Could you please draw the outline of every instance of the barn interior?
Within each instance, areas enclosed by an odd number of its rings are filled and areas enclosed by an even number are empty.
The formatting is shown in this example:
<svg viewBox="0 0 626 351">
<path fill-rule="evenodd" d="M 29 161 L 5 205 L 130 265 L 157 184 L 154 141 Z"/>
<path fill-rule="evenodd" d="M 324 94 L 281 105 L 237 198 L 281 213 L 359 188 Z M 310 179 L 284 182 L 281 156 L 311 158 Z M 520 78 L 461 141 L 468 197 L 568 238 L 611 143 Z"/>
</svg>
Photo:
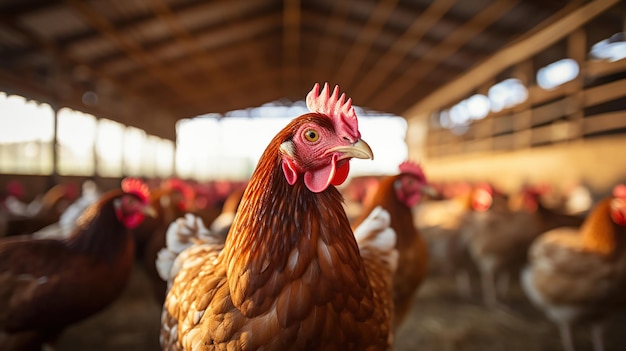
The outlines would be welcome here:
<svg viewBox="0 0 626 351">
<path fill-rule="evenodd" d="M 357 107 L 357 113 L 375 120 L 393 120 L 399 127 L 382 133 L 370 128 L 370 137 L 380 139 L 381 168 L 366 168 L 343 187 L 347 205 L 354 204 L 359 213 L 366 189 L 351 190 L 396 172 L 398 161 L 409 159 L 420 163 L 428 179 L 440 192 L 413 209 L 416 224 L 429 247 L 429 275 L 416 295 L 409 319 L 395 335 L 394 350 L 562 350 L 558 328 L 526 297 L 515 277 L 507 296 L 496 309 L 485 305 L 478 271 L 469 269 L 472 293 L 458 293 L 460 279 L 447 247 L 440 258 L 439 228 L 458 226 L 459 212 L 447 206 L 455 195 L 477 184 L 490 184 L 493 193 L 513 194 L 530 185 L 542 189 L 545 204 L 560 206 L 580 194 L 583 203 L 568 213 L 584 217 L 618 185 L 626 183 L 626 4 L 618 0 L 475 0 L 354 0 L 342 1 L 320 0 L 129 0 L 7 0 L 0 3 L 0 192 L 5 197 L 17 186 L 25 208 L 57 185 L 71 185 L 76 200 L 82 182 L 92 180 L 102 191 L 117 188 L 124 177 L 141 177 L 156 188 L 161 180 L 177 178 L 202 187 L 207 199 L 222 206 L 229 193 L 244 186 L 254 167 L 254 160 L 229 173 L 230 169 L 211 163 L 212 157 L 192 158 L 196 171 L 188 171 L 180 160 L 185 141 L 181 133 L 185 122 L 210 117 L 202 147 L 187 149 L 186 155 L 202 155 L 215 139 L 233 139 L 244 149 L 262 151 L 254 135 L 224 135 L 219 126 L 242 118 L 259 125 L 286 122 L 301 112 L 304 99 L 315 83 L 338 85 Z M 57 342 L 57 350 L 159 350 L 160 303 L 153 301 L 149 278 L 138 262 L 124 293 L 106 310 L 67 329 Z M 46 111 L 51 128 L 44 139 L 20 140 L 10 138 L 37 127 L 5 102 L 11 99 Z M 101 137 L 99 127 L 114 122 L 153 142 L 142 155 Z M 29 234 L 53 222 L 52 218 L 30 218 L 24 213 L 0 217 L 0 237 Z M 626 314 L 620 311 L 605 328 L 605 350 L 621 350 L 620 334 L 626 329 Z M 70 110 L 90 117 L 93 133 L 76 124 L 71 134 L 62 135 L 60 116 Z M 79 157 L 66 147 L 82 132 L 95 134 L 84 155 Z M 585 325 L 574 328 L 574 342 L 584 350 L 596 343 Z M 106 148 L 118 150 L 113 162 L 106 157 Z M 274 113 L 280 122 L 263 122 Z M 135 165 L 148 159 L 152 162 L 147 168 Z M 205 218 L 213 220 L 220 211 L 216 209 Z M 219 167 L 224 173 L 200 172 Z"/>
</svg>

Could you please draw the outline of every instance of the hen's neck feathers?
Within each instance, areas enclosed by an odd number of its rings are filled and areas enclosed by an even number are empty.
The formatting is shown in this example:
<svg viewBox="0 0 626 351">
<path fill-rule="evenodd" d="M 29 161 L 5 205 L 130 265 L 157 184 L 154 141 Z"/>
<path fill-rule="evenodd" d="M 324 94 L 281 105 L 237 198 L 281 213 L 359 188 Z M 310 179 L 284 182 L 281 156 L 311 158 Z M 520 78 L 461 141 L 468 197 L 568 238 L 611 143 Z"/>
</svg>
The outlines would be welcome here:
<svg viewBox="0 0 626 351">
<path fill-rule="evenodd" d="M 288 140 L 296 127 L 292 121 L 292 129 L 288 127 L 274 138 L 260 159 L 246 189 L 220 258 L 226 261 L 233 302 L 245 311 L 241 304 L 248 300 L 254 301 L 248 307 L 255 310 L 269 308 L 266 304 L 272 302 L 263 298 L 280 290 L 284 286 L 310 272 L 310 265 L 318 263 L 323 266 L 324 255 L 320 253 L 319 245 L 331 248 L 333 255 L 338 255 L 345 268 L 349 267 L 350 275 L 355 281 L 350 288 L 362 289 L 361 294 L 371 295 L 371 290 L 355 238 L 342 205 L 342 197 L 336 188 L 332 185 L 320 193 L 314 193 L 307 189 L 301 175 L 295 185 L 289 185 L 282 171 L 279 147 L 283 141 Z M 280 278 L 276 278 L 275 272 L 281 272 Z M 341 282 L 342 277 L 335 277 Z"/>
<path fill-rule="evenodd" d="M 64 240 L 66 244 L 69 248 L 78 252 L 84 253 L 108 260 L 112 260 L 118 255 L 120 250 L 127 244 L 129 237 L 127 229 L 117 218 L 113 204 L 114 199 L 122 195 L 122 190 L 117 190 L 104 195 L 99 201 L 87 208 L 83 214 L 77 221 L 77 226 L 69 237 Z"/>
<path fill-rule="evenodd" d="M 610 210 L 611 198 L 607 198 L 599 202 L 595 209 L 590 212 L 587 218 L 581 227 L 580 232 L 584 247 L 590 250 L 609 255 L 615 252 L 618 246 L 622 246 L 626 244 L 626 229 L 614 223 L 610 217 Z"/>
<path fill-rule="evenodd" d="M 394 186 L 399 177 L 399 175 L 385 177 L 381 181 L 371 202 L 366 205 L 360 218 L 355 222 L 354 227 L 356 227 L 365 220 L 375 207 L 380 206 L 390 212 L 391 218 L 391 224 L 398 236 L 396 247 L 399 247 L 404 244 L 403 240 L 408 240 L 414 235 L 415 231 L 413 224 L 413 217 L 412 210 L 398 198 Z M 405 230 L 410 228 L 410 232 L 406 235 L 402 235 Z"/>
</svg>

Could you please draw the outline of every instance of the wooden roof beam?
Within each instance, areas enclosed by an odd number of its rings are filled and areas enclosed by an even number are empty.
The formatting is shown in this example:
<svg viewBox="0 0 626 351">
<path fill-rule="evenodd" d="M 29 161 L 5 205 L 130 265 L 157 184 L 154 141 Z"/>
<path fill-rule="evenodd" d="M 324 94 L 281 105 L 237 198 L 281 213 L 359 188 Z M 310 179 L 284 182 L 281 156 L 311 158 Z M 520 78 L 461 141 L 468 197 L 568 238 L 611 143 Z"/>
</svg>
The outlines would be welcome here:
<svg viewBox="0 0 626 351">
<path fill-rule="evenodd" d="M 239 1 L 201 1 L 168 5 L 173 12 L 180 16 L 197 13 L 201 11 L 214 14 L 215 20 L 219 22 L 229 19 L 232 13 L 238 13 L 244 9 L 248 9 L 254 12 L 258 11 L 259 7 L 264 6 L 272 1 L 270 0 L 258 0 L 253 2 Z M 152 13 L 146 12 L 135 15 L 129 18 L 123 18 L 115 20 L 113 24 L 117 30 L 123 34 L 134 28 L 140 28 L 144 26 L 148 26 L 157 21 Z M 67 50 L 72 46 L 84 42 L 89 42 L 100 37 L 101 32 L 94 28 L 77 33 L 72 33 L 57 39 L 57 43 L 60 49 Z M 206 25 L 214 25 L 214 23 L 210 23 Z"/>
<path fill-rule="evenodd" d="M 243 75 L 232 78 L 240 82 L 238 86 L 237 90 L 224 92 L 230 94 L 241 94 L 242 91 L 251 91 L 247 96 L 259 94 L 267 99 L 261 101 L 260 104 L 270 102 L 276 99 L 285 98 L 295 100 L 299 100 L 303 99 L 313 85 L 313 82 L 318 82 L 323 73 L 314 69 L 302 71 L 302 75 L 303 83 L 297 86 L 293 91 L 288 94 L 284 94 L 282 88 L 267 85 L 267 81 L 279 80 L 283 73 L 283 68 L 277 67 L 270 70 L 257 72 L 253 75 Z M 204 96 L 198 96 L 199 101 L 207 101 L 207 99 L 212 99 L 213 92 L 208 89 L 204 91 Z M 174 109 L 182 107 L 185 102 L 178 100 L 172 100 L 172 104 L 167 106 Z M 237 108 L 244 108 L 252 106 L 243 106 L 240 104 L 236 104 Z M 227 112 L 228 110 L 223 111 L 203 111 L 206 112 Z M 263 89 L 258 89 L 259 86 L 263 86 Z M 304 91 L 299 90 L 304 86 Z"/>
<path fill-rule="evenodd" d="M 376 90 L 384 83 L 386 79 L 414 47 L 416 43 L 422 41 L 427 32 L 442 18 L 455 2 L 455 0 L 436 0 L 420 15 L 419 15 L 411 25 L 397 40 L 392 43 L 391 47 L 365 76 L 358 80 L 350 89 L 355 96 L 371 97 Z"/>
<path fill-rule="evenodd" d="M 300 37 L 301 15 L 300 0 L 283 0 L 283 44 L 282 49 L 283 55 L 282 60 L 283 72 L 282 70 L 283 87 L 284 91 L 290 91 L 294 89 L 294 83 L 297 87 L 299 65 L 300 61 L 299 53 L 300 51 Z M 296 72 L 296 76 L 291 76 L 289 72 Z"/>
<path fill-rule="evenodd" d="M 318 23 L 323 23 L 318 41 L 319 43 L 315 57 L 313 61 L 315 65 L 312 69 L 322 69 L 333 66 L 335 64 L 331 61 L 332 56 L 328 54 L 336 49 L 335 42 L 328 39 L 334 31 L 330 28 L 343 28 L 346 24 L 348 20 L 347 18 L 349 11 L 350 1 L 335 1 L 331 3 L 331 13 L 327 16 L 319 16 L 316 21 L 321 21 Z M 310 16 L 307 12 L 307 16 L 304 16 L 303 21 L 307 21 Z M 337 82 L 328 82 L 332 84 Z"/>
<path fill-rule="evenodd" d="M 382 31 L 384 24 L 388 21 L 399 0 L 382 0 L 377 3 L 368 20 L 363 26 L 354 42 L 351 46 L 341 63 L 334 72 L 337 77 L 337 81 L 341 82 L 345 90 L 351 87 L 356 74 L 361 67 L 371 47 Z"/>
<path fill-rule="evenodd" d="M 207 84 L 217 84 L 228 87 L 232 85 L 231 81 L 224 72 L 219 63 L 215 60 L 213 56 L 208 54 L 205 50 L 181 23 L 168 5 L 164 0 L 148 0 L 149 4 L 160 20 L 164 21 L 172 30 L 177 41 L 185 48 L 189 58 L 196 66 L 203 70 L 207 79 Z M 221 97 L 227 100 L 231 98 L 228 94 Z"/>
<path fill-rule="evenodd" d="M 435 91 L 406 111 L 407 118 L 417 117 L 436 110 L 460 100 L 478 86 L 507 68 L 531 57 L 562 39 L 611 7 L 620 2 L 620 0 L 596 0 L 590 2 L 557 21 L 550 24 L 533 35 L 508 46 L 504 48 L 484 61 L 473 69 L 460 76 L 455 80 Z"/>
<path fill-rule="evenodd" d="M 85 63 L 69 57 L 52 42 L 33 33 L 27 28 L 15 22 L 15 18 L 0 20 L 0 25 L 23 36 L 35 46 L 44 52 L 53 56 L 60 66 L 73 67 L 85 65 Z M 97 71 L 90 72 L 96 80 L 109 83 L 112 87 L 114 91 L 124 96 L 125 102 L 130 109 L 139 109 L 146 112 L 146 114 L 158 114 L 164 116 L 171 113 L 160 101 L 148 101 L 139 95 L 134 91 L 129 89 L 119 81 L 111 77 L 106 76 Z M 45 87 L 38 84 L 39 88 L 34 90 L 32 84 L 26 84 L 21 88 L 26 97 L 36 98 L 42 102 L 52 103 L 70 103 L 69 107 L 79 110 L 86 111 L 93 110 L 93 107 L 85 106 L 82 101 L 68 100 L 63 100 L 63 97 L 57 94 L 59 88 L 56 84 L 52 86 Z M 173 136 L 163 132 L 168 128 L 162 127 L 156 127 L 154 123 L 150 124 L 142 124 L 140 120 L 134 121 L 128 119 L 128 116 L 122 116 L 121 111 L 115 111 L 108 109 L 100 116 L 115 120 L 144 129 L 149 133 L 174 140 Z M 57 83 L 65 82 L 72 85 L 72 82 L 67 81 L 64 77 L 57 77 Z M 167 125 L 171 122 L 165 117 L 158 125 Z M 72 86 L 74 90 L 82 92 L 83 88 Z"/>
<path fill-rule="evenodd" d="M 54 1 L 46 0 L 33 0 L 29 1 L 12 1 L 0 2 L 0 13 L 7 17 L 11 17 L 16 18 L 25 14 L 40 11 L 57 5 Z"/>
<path fill-rule="evenodd" d="M 511 9 L 520 0 L 495 0 L 491 5 L 480 11 L 470 20 L 460 27 L 459 27 L 451 33 L 435 47 L 425 54 L 423 58 L 427 58 L 432 55 L 438 55 L 451 56 L 459 49 L 478 34 L 483 31 Z M 396 102 L 400 100 L 416 86 L 420 84 L 420 79 L 414 79 L 409 81 L 405 80 L 397 80 L 391 83 L 388 88 L 372 99 L 372 104 L 386 106 L 393 106 Z M 437 64 L 437 62 L 420 60 L 411 70 L 410 74 L 425 77 Z"/>
<path fill-rule="evenodd" d="M 270 47 L 274 46 L 278 54 L 281 40 L 267 35 L 266 37 L 257 39 L 253 38 L 247 40 L 229 48 L 220 49 L 213 57 L 218 62 L 223 64 L 238 61 L 247 61 L 246 56 L 252 56 L 253 51 L 260 68 L 253 71 L 263 71 L 273 68 L 263 58 L 263 50 L 269 50 Z M 196 72 L 195 66 L 188 64 L 188 59 L 184 56 L 174 60 L 163 62 L 172 70 L 182 76 Z M 152 78 L 143 74 L 132 74 L 129 72 L 124 75 L 126 79 L 128 86 L 134 89 L 140 90 L 152 84 Z M 238 84 L 237 80 L 229 77 L 232 82 L 233 86 Z M 109 73 L 108 71 L 103 71 Z"/>
<path fill-rule="evenodd" d="M 163 84 L 172 88 L 175 93 L 184 98 L 186 95 L 195 90 L 193 87 L 188 86 L 186 82 L 163 66 L 153 57 L 144 51 L 141 46 L 132 40 L 118 32 L 112 24 L 104 17 L 99 14 L 88 4 L 78 0 L 66 0 L 69 6 L 89 22 L 93 26 L 99 30 L 104 36 L 113 42 L 130 56 L 135 61 L 148 70 L 148 73 L 152 75 Z"/>
<path fill-rule="evenodd" d="M 217 52 L 223 50 L 225 46 L 232 46 L 236 43 L 249 40 L 265 32 L 280 28 L 281 14 L 273 13 L 272 14 L 264 15 L 254 19 L 241 21 L 225 27 L 217 29 L 203 30 L 189 34 L 195 37 L 197 42 L 201 42 L 204 51 Z M 161 57 L 163 53 L 178 48 L 180 44 L 170 41 L 162 41 L 157 44 L 143 44 L 144 49 L 149 52 L 155 57 Z M 122 65 L 126 58 L 116 55 L 96 60 L 93 64 L 93 67 L 105 71 L 112 71 L 114 67 Z M 118 70 L 113 73 L 119 75 L 126 74 L 129 72 L 122 70 Z M 163 64 L 169 65 L 174 60 L 166 61 L 161 60 Z M 185 55 L 181 55 L 176 59 L 186 60 Z"/>
</svg>

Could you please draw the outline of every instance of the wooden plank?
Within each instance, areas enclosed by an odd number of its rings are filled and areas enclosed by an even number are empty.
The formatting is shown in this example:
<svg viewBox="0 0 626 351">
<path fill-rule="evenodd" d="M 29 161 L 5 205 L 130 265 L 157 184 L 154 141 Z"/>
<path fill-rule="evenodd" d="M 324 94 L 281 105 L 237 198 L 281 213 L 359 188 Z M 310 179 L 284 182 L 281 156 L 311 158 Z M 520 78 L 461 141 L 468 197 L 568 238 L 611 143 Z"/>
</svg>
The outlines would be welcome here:
<svg viewBox="0 0 626 351">
<path fill-rule="evenodd" d="M 534 126 L 550 122 L 557 119 L 568 115 L 575 111 L 576 107 L 575 102 L 572 97 L 566 97 L 557 101 L 535 108 L 532 112 L 532 116 L 531 125 Z"/>
<path fill-rule="evenodd" d="M 546 125 L 548 126 L 537 127 L 532 129 L 531 132 L 531 144 L 532 146 L 540 144 L 545 144 L 551 142 L 552 138 L 552 129 L 550 125 Z"/>
<path fill-rule="evenodd" d="M 185 48 L 186 56 L 190 62 L 205 72 L 207 83 L 217 85 L 221 84 L 228 88 L 232 86 L 232 81 L 227 77 L 223 70 L 213 56 L 208 54 L 194 36 L 192 36 L 186 27 L 180 22 L 167 3 L 163 0 L 149 0 L 148 3 L 161 21 L 165 22 L 174 33 L 175 40 Z M 217 94 L 227 101 L 233 98 L 230 95 L 218 93 Z"/>
<path fill-rule="evenodd" d="M 283 69 L 282 74 L 284 91 L 293 91 L 298 86 L 299 76 L 300 59 L 299 54 L 300 50 L 301 15 L 301 8 L 300 0 L 283 0 L 283 56 L 282 60 Z M 290 75 L 291 71 L 295 73 L 295 76 Z"/>
<path fill-rule="evenodd" d="M 586 33 L 584 28 L 579 28 L 570 34 L 568 38 L 567 45 L 568 57 L 574 59 L 580 68 L 579 74 L 571 81 L 575 87 L 571 94 L 572 99 L 575 105 L 575 110 L 566 117 L 572 122 L 570 125 L 570 136 L 572 139 L 576 139 L 582 136 L 582 121 L 584 114 L 583 108 L 582 107 L 584 103 L 584 95 L 582 92 L 586 74 L 585 70 L 586 68 L 585 63 L 587 55 L 586 40 L 587 42 Z"/>
<path fill-rule="evenodd" d="M 177 75 L 162 66 L 158 60 L 144 51 L 141 46 L 127 36 L 123 35 L 103 16 L 96 11 L 87 3 L 76 0 L 67 0 L 68 5 L 80 15 L 89 23 L 100 31 L 102 35 L 115 43 L 118 47 L 124 51 L 135 61 L 146 68 L 150 74 L 166 85 L 172 88 L 181 98 L 185 98 L 189 94 L 196 90 L 195 87 L 188 86 L 186 82 Z"/>
<path fill-rule="evenodd" d="M 475 35 L 483 31 L 495 22 L 517 4 L 518 0 L 497 0 L 477 13 L 475 16 L 448 35 L 436 46 L 423 55 L 423 59 L 433 56 L 443 57 L 448 57 L 456 53 L 465 44 L 475 38 Z M 411 69 L 404 73 L 417 77 L 416 79 L 406 80 L 397 80 L 392 83 L 378 95 L 372 98 L 370 106 L 388 106 L 385 110 L 391 110 L 391 107 L 407 95 L 413 88 L 419 84 L 422 78 L 432 71 L 443 58 L 434 63 L 420 59 Z M 479 82 L 483 84 L 484 80 Z M 473 86 L 475 89 L 478 85 Z"/>
<path fill-rule="evenodd" d="M 498 135 L 499 134 L 513 132 L 515 123 L 514 119 L 515 115 L 508 115 L 506 116 L 501 116 L 503 117 L 493 119 L 494 122 L 492 131 L 494 135 Z"/>
<path fill-rule="evenodd" d="M 162 101 L 148 100 L 134 90 L 130 89 L 120 80 L 107 76 L 100 71 L 94 70 L 90 72 L 98 81 L 110 85 L 116 93 L 123 97 L 123 101 L 118 100 L 111 106 L 106 104 L 107 96 L 101 96 L 97 106 L 87 106 L 81 102 L 80 95 L 75 96 L 78 92 L 82 92 L 84 88 L 75 86 L 72 81 L 59 77 L 49 86 L 25 80 L 23 76 L 19 77 L 15 76 L 15 72 L 8 72 L 5 76 L 0 69 L 0 83 L 4 82 L 9 86 L 4 90 L 9 92 L 13 89 L 18 89 L 20 94 L 26 97 L 35 99 L 52 104 L 56 101 L 77 110 L 112 119 L 130 126 L 134 126 L 143 129 L 147 132 L 171 140 L 175 140 L 175 130 L 170 127 L 174 125 L 171 111 L 166 108 Z M 56 43 L 33 33 L 30 28 L 27 28 L 13 20 L 0 21 L 0 25 L 23 36 L 39 49 L 42 53 L 51 55 L 54 59 L 52 64 L 60 66 L 78 67 L 86 65 L 86 63 L 68 56 L 66 52 L 58 48 Z M 148 123 L 140 118 L 131 118 L 132 111 L 141 111 L 147 115 L 162 115 L 161 120 L 152 120 Z M 61 98 L 58 93 L 59 87 L 59 81 L 70 86 L 73 95 Z M 53 66 L 54 71 L 59 67 Z"/>
<path fill-rule="evenodd" d="M 616 111 L 618 112 L 613 112 L 596 115 L 589 117 L 584 118 L 583 123 L 583 134 L 587 135 L 595 133 L 608 131 L 622 128 L 626 128 L 626 111 Z"/>
<path fill-rule="evenodd" d="M 487 150 L 490 151 L 506 151 L 514 149 L 515 143 L 515 135 L 513 134 L 503 134 L 505 135 L 501 135 L 495 136 L 493 137 L 492 146 L 491 150 Z"/>
<path fill-rule="evenodd" d="M 333 59 L 333 55 L 329 54 L 336 51 L 341 43 L 331 39 L 333 33 L 342 33 L 348 25 L 348 15 L 350 11 L 350 1 L 333 1 L 330 15 L 326 16 L 321 16 L 316 21 L 323 21 L 322 33 L 319 33 L 319 43 L 314 60 L 313 61 L 317 67 L 323 70 L 334 65 Z M 310 14 L 306 16 L 310 18 Z"/>
<path fill-rule="evenodd" d="M 496 75 L 512 65 L 527 59 L 544 50 L 621 1 L 619 0 L 596 0 L 588 3 L 582 7 L 543 29 L 532 36 L 506 47 L 457 79 L 432 93 L 407 110 L 406 114 L 407 118 L 420 117 L 460 100 L 485 81 Z"/>
<path fill-rule="evenodd" d="M 622 72 L 626 71 L 626 59 L 622 59 L 622 60 L 611 62 L 604 60 L 588 60 L 585 66 L 586 76 L 590 78 L 598 78 L 616 73 Z"/>
<path fill-rule="evenodd" d="M 356 74 L 359 70 L 368 55 L 368 53 L 375 41 L 379 36 L 397 4 L 399 0 L 382 0 L 377 2 L 375 7 L 365 24 L 359 32 L 356 39 L 341 63 L 336 66 L 335 74 L 338 80 L 346 88 L 351 87 Z"/>
<path fill-rule="evenodd" d="M 546 90 L 537 85 L 534 85 L 528 88 L 529 97 L 529 101 L 530 105 L 536 105 L 544 103 L 568 95 L 576 89 L 574 82 L 570 81 L 558 87 L 551 89 Z"/>
<path fill-rule="evenodd" d="M 516 149 L 527 148 L 531 146 L 532 140 L 532 133 L 531 129 L 527 129 L 523 130 L 520 130 L 514 133 L 513 136 L 514 140 L 513 143 L 514 147 L 512 148 Z"/>
<path fill-rule="evenodd" d="M 626 95 L 626 78 L 620 80 L 609 83 L 599 86 L 588 89 L 584 91 L 584 103 L 585 107 L 593 106 L 599 104 L 617 99 L 622 98 Z"/>
<path fill-rule="evenodd" d="M 465 152 L 469 153 L 473 153 L 491 151 L 491 150 L 493 146 L 493 140 L 490 138 L 485 138 L 483 139 L 478 139 L 466 142 L 464 145 L 464 148 Z"/>
<path fill-rule="evenodd" d="M 410 51 L 416 43 L 420 42 L 424 36 L 447 12 L 455 2 L 454 0 L 435 0 L 431 5 L 416 18 L 408 29 L 397 40 L 392 43 L 390 48 L 385 53 L 358 83 L 349 88 L 354 96 L 363 97 L 363 101 L 372 96 L 385 81 L 385 80 Z"/>
</svg>

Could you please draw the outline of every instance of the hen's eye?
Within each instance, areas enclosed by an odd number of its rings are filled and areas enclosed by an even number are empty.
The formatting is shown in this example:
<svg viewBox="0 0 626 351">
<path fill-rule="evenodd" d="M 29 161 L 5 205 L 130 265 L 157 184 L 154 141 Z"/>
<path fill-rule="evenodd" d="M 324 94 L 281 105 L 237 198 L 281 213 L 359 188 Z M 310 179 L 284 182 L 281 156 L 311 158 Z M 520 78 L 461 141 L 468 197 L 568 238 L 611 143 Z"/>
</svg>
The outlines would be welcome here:
<svg viewBox="0 0 626 351">
<path fill-rule="evenodd" d="M 314 142 L 318 140 L 319 138 L 319 133 L 316 131 L 311 129 L 306 131 L 305 131 L 304 135 L 306 139 L 310 142 Z"/>
</svg>

